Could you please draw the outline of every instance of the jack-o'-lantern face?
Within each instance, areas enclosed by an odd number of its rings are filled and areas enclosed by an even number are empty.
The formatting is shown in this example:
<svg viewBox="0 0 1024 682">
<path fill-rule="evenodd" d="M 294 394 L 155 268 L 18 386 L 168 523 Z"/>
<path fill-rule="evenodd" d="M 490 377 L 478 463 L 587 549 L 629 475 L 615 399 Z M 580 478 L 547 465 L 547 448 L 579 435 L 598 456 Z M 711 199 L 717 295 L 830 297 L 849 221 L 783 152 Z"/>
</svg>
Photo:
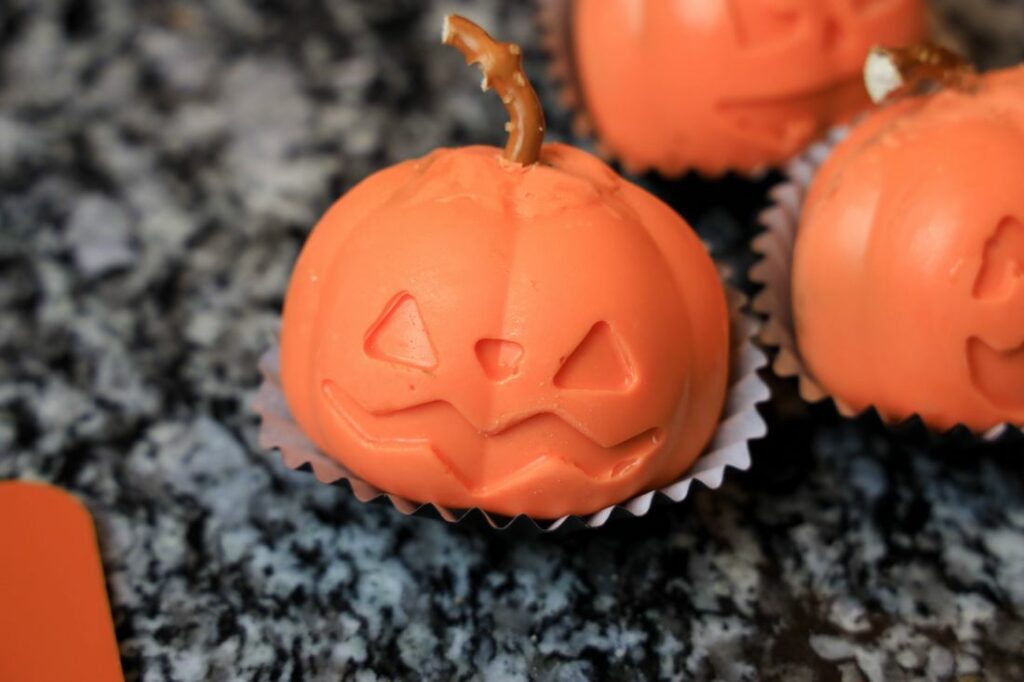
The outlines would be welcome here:
<svg viewBox="0 0 1024 682">
<path fill-rule="evenodd" d="M 814 377 L 832 394 L 857 410 L 874 404 L 885 414 L 898 419 L 918 412 L 932 427 L 947 428 L 962 422 L 979 431 L 1003 422 L 1024 423 L 1024 193 L 1024 66 L 986 76 L 975 93 L 946 92 L 893 105 L 856 128 L 836 150 L 819 173 L 807 201 L 796 248 L 793 277 L 794 312 L 800 349 Z"/>
<path fill-rule="evenodd" d="M 919 39 L 924 26 L 923 0 L 724 0 L 715 3 L 698 0 L 576 0 L 574 14 L 575 67 L 587 109 L 603 142 L 627 164 L 673 173 L 692 167 L 712 173 L 730 169 L 750 170 L 786 161 L 829 126 L 847 119 L 868 104 L 859 75 L 867 52 L 873 44 L 901 44 Z"/>
<path fill-rule="evenodd" d="M 677 475 L 699 454 L 721 408 L 726 368 L 726 318 L 722 291 L 702 246 L 671 211 L 582 152 L 554 145 L 545 147 L 545 164 L 518 170 L 500 165 L 489 147 L 446 151 L 378 174 L 339 203 L 317 227 L 292 278 L 282 334 L 286 394 L 297 419 L 325 451 L 378 487 L 413 499 L 543 517 L 594 510 Z"/>
</svg>

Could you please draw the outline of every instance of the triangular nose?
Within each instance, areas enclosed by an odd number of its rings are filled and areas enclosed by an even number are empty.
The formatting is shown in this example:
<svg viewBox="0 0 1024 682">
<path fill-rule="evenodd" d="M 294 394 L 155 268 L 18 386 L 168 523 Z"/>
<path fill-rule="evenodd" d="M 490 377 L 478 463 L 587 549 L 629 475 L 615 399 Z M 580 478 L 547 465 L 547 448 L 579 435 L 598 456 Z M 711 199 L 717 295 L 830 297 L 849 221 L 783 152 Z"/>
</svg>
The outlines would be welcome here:
<svg viewBox="0 0 1024 682">
<path fill-rule="evenodd" d="M 493 381 L 498 382 L 504 381 L 518 374 L 524 351 L 521 345 L 512 341 L 501 339 L 483 339 L 477 342 L 475 350 L 477 358 L 486 375 Z"/>
<path fill-rule="evenodd" d="M 839 20 L 835 16 L 827 15 L 822 28 L 822 38 L 825 48 L 832 48 L 836 46 L 842 38 L 842 26 Z"/>
<path fill-rule="evenodd" d="M 829 9 L 825 11 L 824 23 L 821 26 L 821 42 L 825 49 L 831 50 L 838 49 L 841 43 L 845 43 L 847 36 L 843 33 L 850 30 L 850 25 L 844 22 L 843 17 L 834 13 L 836 9 Z"/>
</svg>

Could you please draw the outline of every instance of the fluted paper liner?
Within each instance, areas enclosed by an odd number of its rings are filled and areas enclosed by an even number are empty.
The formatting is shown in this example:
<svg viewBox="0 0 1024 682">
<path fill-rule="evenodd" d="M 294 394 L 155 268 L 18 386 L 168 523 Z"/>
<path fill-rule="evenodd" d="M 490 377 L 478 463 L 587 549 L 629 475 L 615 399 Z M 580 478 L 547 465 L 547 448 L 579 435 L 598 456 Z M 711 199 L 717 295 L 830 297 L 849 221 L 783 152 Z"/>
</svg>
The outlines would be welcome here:
<svg viewBox="0 0 1024 682">
<path fill-rule="evenodd" d="M 763 345 L 776 351 L 771 367 L 779 377 L 796 379 L 800 396 L 810 404 L 830 400 L 839 413 L 850 419 L 873 412 L 886 426 L 902 428 L 925 423 L 917 414 L 903 419 L 894 419 L 871 406 L 859 411 L 827 392 L 803 362 L 796 340 L 791 295 L 791 275 L 793 254 L 803 203 L 816 173 L 834 148 L 846 135 L 848 127 L 835 128 L 824 141 L 814 145 L 787 166 L 785 173 L 788 179 L 770 191 L 772 205 L 759 216 L 765 230 L 752 241 L 751 248 L 761 259 L 750 269 L 749 278 L 764 288 L 753 298 L 752 309 L 766 318 L 758 335 Z M 1012 432 L 1021 433 L 1021 427 L 1004 423 L 979 433 L 962 424 L 942 432 L 929 431 L 941 436 L 965 430 L 985 441 L 994 441 Z"/>
<path fill-rule="evenodd" d="M 292 469 L 309 469 L 322 483 L 339 484 L 347 482 L 356 498 L 363 502 L 386 499 L 402 514 L 435 515 L 448 522 L 459 522 L 478 512 L 493 529 L 507 529 L 522 518 L 544 532 L 572 526 L 595 528 L 602 526 L 611 518 L 619 516 L 641 516 L 646 515 L 659 495 L 673 502 L 680 502 L 687 497 L 695 480 L 712 489 L 720 487 L 728 467 L 746 471 L 751 463 L 749 442 L 763 437 L 768 429 L 756 406 L 770 397 L 769 388 L 757 372 L 767 364 L 766 356 L 752 343 L 758 327 L 756 320 L 741 312 L 745 301 L 741 295 L 727 288 L 731 315 L 731 354 L 729 386 L 720 422 L 705 451 L 679 479 L 661 488 L 639 494 L 628 500 L 584 516 L 566 516 L 553 520 L 542 520 L 524 516 L 511 518 L 495 515 L 482 510 L 453 509 L 430 503 L 421 503 L 388 493 L 357 477 L 342 464 L 322 453 L 305 435 L 290 414 L 281 386 L 278 348 L 272 348 L 260 359 L 260 369 L 264 379 L 252 406 L 261 418 L 260 447 L 278 450 L 285 465 Z"/>
<path fill-rule="evenodd" d="M 539 0 L 537 7 L 537 20 L 540 30 L 542 47 L 548 56 L 548 76 L 557 84 L 560 103 L 573 113 L 572 122 L 573 133 L 580 137 L 590 137 L 595 132 L 584 104 L 582 94 L 577 85 L 575 62 L 572 47 L 572 35 L 571 22 L 572 0 Z M 609 157 L 607 150 L 600 149 L 602 156 Z"/>
</svg>

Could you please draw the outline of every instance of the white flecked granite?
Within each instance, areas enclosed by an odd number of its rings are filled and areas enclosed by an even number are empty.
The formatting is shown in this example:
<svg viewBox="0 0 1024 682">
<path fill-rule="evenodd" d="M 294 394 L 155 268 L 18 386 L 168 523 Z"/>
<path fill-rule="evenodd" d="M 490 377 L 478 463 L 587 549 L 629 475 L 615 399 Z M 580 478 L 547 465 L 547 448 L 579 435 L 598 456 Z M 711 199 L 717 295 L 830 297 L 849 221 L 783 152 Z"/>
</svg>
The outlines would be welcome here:
<svg viewBox="0 0 1024 682">
<path fill-rule="evenodd" d="M 956 440 L 929 450 L 920 435 L 892 434 L 868 420 L 854 423 L 800 405 L 785 386 L 770 413 L 772 436 L 757 449 L 753 470 L 636 522 L 621 522 L 601 531 L 526 538 L 398 515 L 386 506 L 357 504 L 344 489 L 322 486 L 255 447 L 256 422 L 247 406 L 258 384 L 257 359 L 273 338 L 286 277 L 307 230 L 335 196 L 375 169 L 444 144 L 501 143 L 502 110 L 455 53 L 436 44 L 442 14 L 458 8 L 523 44 L 548 106 L 553 137 L 568 137 L 566 115 L 553 103 L 526 3 L 353 0 L 165 2 L 78 0 L 5 0 L 0 15 L 0 477 L 48 480 L 78 493 L 96 518 L 125 672 L 141 680 L 616 679 L 821 680 L 1024 679 L 1024 446 L 1018 441 L 980 449 Z M 644 180 L 692 220 L 720 256 L 742 269 L 766 186 L 732 179 L 716 184 Z M 1024 5 L 1018 0 L 940 2 L 983 65 L 1024 59 Z"/>
</svg>

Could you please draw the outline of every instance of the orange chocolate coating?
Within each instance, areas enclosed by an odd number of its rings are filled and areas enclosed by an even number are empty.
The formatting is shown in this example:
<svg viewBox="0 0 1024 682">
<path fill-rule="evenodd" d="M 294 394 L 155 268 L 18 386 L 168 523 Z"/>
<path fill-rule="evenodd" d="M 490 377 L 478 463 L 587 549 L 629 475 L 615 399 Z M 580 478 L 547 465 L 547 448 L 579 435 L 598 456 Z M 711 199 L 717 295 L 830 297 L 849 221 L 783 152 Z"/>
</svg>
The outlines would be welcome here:
<svg viewBox="0 0 1024 682">
<path fill-rule="evenodd" d="M 86 680 L 93 682 L 123 682 L 119 654 L 109 607 L 95 531 L 89 514 L 82 504 L 69 494 L 51 486 L 35 483 L 12 481 L 0 483 L 0 668 L 0 681 L 43 681 Z"/>
<path fill-rule="evenodd" d="M 1024 424 L 1024 66 L 982 76 L 972 91 L 947 90 L 931 96 L 905 99 L 870 116 L 837 147 L 816 177 L 806 202 L 794 254 L 792 289 L 797 339 L 806 366 L 829 393 L 856 410 L 875 405 L 883 415 L 897 420 L 918 412 L 930 426 L 943 430 L 962 422 L 978 432 L 1003 422 Z"/>
<path fill-rule="evenodd" d="M 341 198 L 318 223 L 299 257 L 287 294 L 282 327 L 282 381 L 288 404 L 300 426 L 324 452 L 382 490 L 422 502 L 539 518 L 589 513 L 676 479 L 693 463 L 715 430 L 724 403 L 728 366 L 728 318 L 724 292 L 714 266 L 700 241 L 681 218 L 658 199 L 624 180 L 591 155 L 565 145 L 544 145 L 539 164 L 509 164 L 492 146 L 443 149 L 373 174 Z"/>
<path fill-rule="evenodd" d="M 869 105 L 860 76 L 865 57 L 873 44 L 899 45 L 922 38 L 926 13 L 922 0 L 575 0 L 572 21 L 574 68 L 586 110 L 601 142 L 630 168 L 654 169 L 671 176 L 692 168 L 713 175 L 732 169 L 748 172 L 787 161 L 830 126 L 846 120 Z"/>
</svg>

